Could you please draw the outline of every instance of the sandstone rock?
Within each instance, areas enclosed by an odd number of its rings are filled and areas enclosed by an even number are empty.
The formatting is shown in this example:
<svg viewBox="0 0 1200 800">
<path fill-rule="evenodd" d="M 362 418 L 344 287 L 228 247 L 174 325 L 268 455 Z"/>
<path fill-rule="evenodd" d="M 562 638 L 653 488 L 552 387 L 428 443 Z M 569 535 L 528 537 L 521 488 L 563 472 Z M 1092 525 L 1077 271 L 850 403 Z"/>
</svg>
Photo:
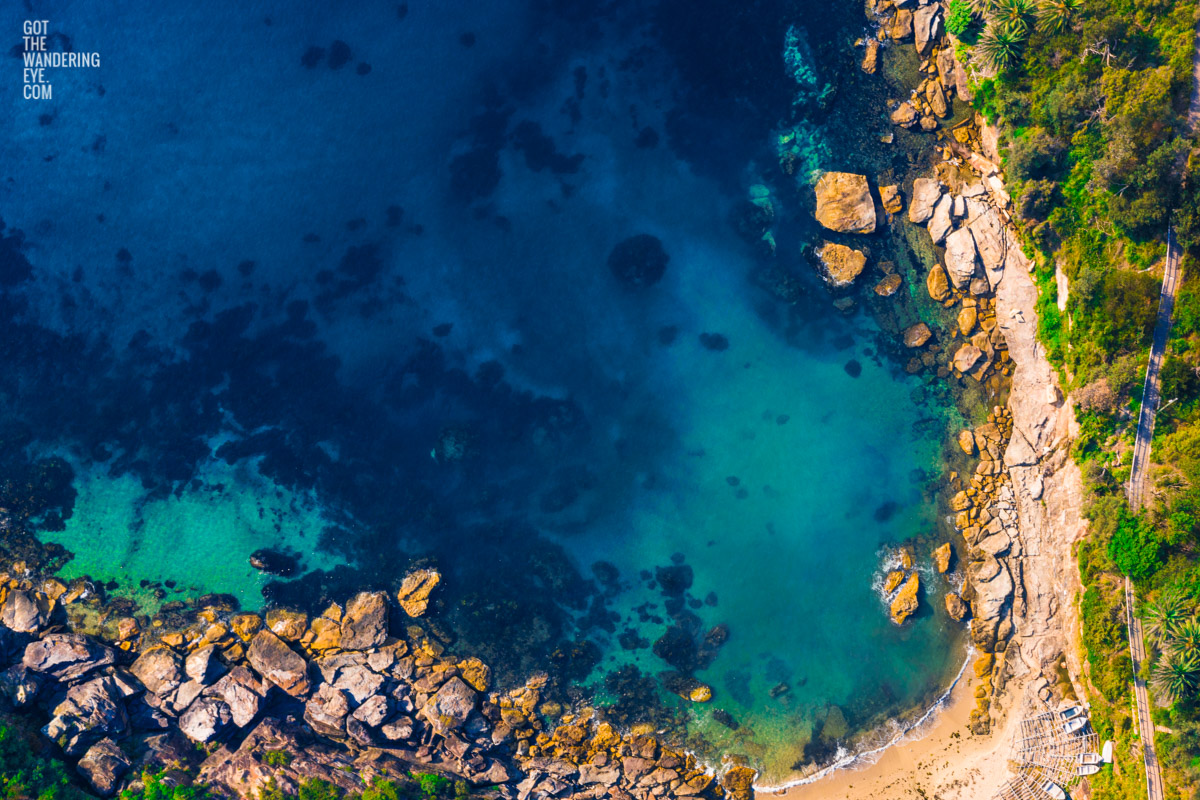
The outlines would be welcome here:
<svg viewBox="0 0 1200 800">
<path fill-rule="evenodd" d="M 926 323 L 921 322 L 911 326 L 904 331 L 903 338 L 905 346 L 909 348 L 917 348 L 922 346 L 928 342 L 932 335 L 931 331 Z"/>
<path fill-rule="evenodd" d="M 914 180 L 912 195 L 908 211 L 909 220 L 914 223 L 924 223 L 932 216 L 935 206 L 942 195 L 943 188 L 937 179 L 918 178 Z"/>
<path fill-rule="evenodd" d="M 464 681 L 477 691 L 486 693 L 490 684 L 490 667 L 478 658 L 472 657 L 459 662 L 457 666 Z"/>
<path fill-rule="evenodd" d="M 729 800 L 753 800 L 754 796 L 753 782 L 757 776 L 756 771 L 748 767 L 740 766 L 732 766 L 721 776 L 721 785 L 724 789 Z"/>
<path fill-rule="evenodd" d="M 890 604 L 891 619 L 897 624 L 901 624 L 917 610 L 919 602 L 918 595 L 920 586 L 919 573 L 913 571 Z"/>
<path fill-rule="evenodd" d="M 380 727 L 386 720 L 390 711 L 387 697 L 379 695 L 366 699 L 350 716 L 360 721 L 369 727 L 374 728 Z"/>
<path fill-rule="evenodd" d="M 944 574 L 949 570 L 952 553 L 951 544 L 947 542 L 935 549 L 934 555 L 935 563 L 938 572 Z"/>
<path fill-rule="evenodd" d="M 401 741 L 408 740 L 413 734 L 415 728 L 414 721 L 410 718 L 402 715 L 394 718 L 381 726 L 380 733 L 387 739 L 393 741 Z"/>
<path fill-rule="evenodd" d="M 383 688 L 384 681 L 383 677 L 362 666 L 353 666 L 339 671 L 337 679 L 333 682 L 334 686 L 347 694 L 356 706 L 377 693 Z"/>
<path fill-rule="evenodd" d="M 828 172 L 821 176 L 815 187 L 817 208 L 815 217 L 825 228 L 844 233 L 872 233 L 876 226 L 876 214 L 867 179 L 862 175 L 839 172 Z"/>
<path fill-rule="evenodd" d="M 350 650 L 363 650 L 382 645 L 387 638 L 388 630 L 388 606 L 386 593 L 381 592 L 362 592 L 351 599 L 346 608 L 341 624 L 341 647 Z"/>
<path fill-rule="evenodd" d="M 41 730 L 47 737 L 58 744 L 67 756 L 81 756 L 94 744 L 107 736 L 118 736 L 128 729 L 128 717 L 117 686 L 111 677 L 103 676 L 69 688 L 63 701 L 53 709 L 51 721 Z"/>
<path fill-rule="evenodd" d="M 272 609 L 266 613 L 266 625 L 275 634 L 286 641 L 297 642 L 303 637 L 308 625 L 308 619 L 306 613 L 285 609 Z"/>
<path fill-rule="evenodd" d="M 120 780 L 130 769 L 131 761 L 112 739 L 106 738 L 91 746 L 77 764 L 77 770 L 95 793 L 102 797 L 108 797 L 115 793 L 120 784 Z"/>
<path fill-rule="evenodd" d="M 202 697 L 191 704 L 179 719 L 179 730 L 193 742 L 204 743 L 218 739 L 228 727 L 232 720 L 230 709 L 224 701 L 211 697 Z"/>
<path fill-rule="evenodd" d="M 26 646 L 22 659 L 22 665 L 31 671 L 44 674 L 56 680 L 65 682 L 74 681 L 98 668 L 111 665 L 116 661 L 114 651 L 95 642 L 86 636 L 75 634 L 48 634 L 39 641 L 33 642 Z"/>
<path fill-rule="evenodd" d="M 345 723 L 351 709 L 349 700 L 343 692 L 329 684 L 322 684 L 305 704 L 304 719 L 315 731 L 321 735 L 333 738 L 341 738 L 345 736 Z"/>
<path fill-rule="evenodd" d="M 897 273 L 893 273 L 887 275 L 874 286 L 874 291 L 877 296 L 884 297 L 888 297 L 894 295 L 898 290 L 902 283 L 901 276 Z"/>
<path fill-rule="evenodd" d="M 248 726 L 259 713 L 266 690 L 246 667 L 238 665 L 209 688 L 205 694 L 220 698 L 228 706 L 233 724 L 240 728 Z"/>
<path fill-rule="evenodd" d="M 930 270 L 927 276 L 926 283 L 927 291 L 931 298 L 938 302 L 942 302 L 949 298 L 951 294 L 949 283 L 945 270 L 939 265 L 935 264 Z"/>
<path fill-rule="evenodd" d="M 849 286 L 861 273 L 865 267 L 866 257 L 864 253 L 840 244 L 825 242 L 816 251 L 816 255 L 823 270 L 825 280 L 832 286 L 838 288 Z"/>
<path fill-rule="evenodd" d="M 913 36 L 914 30 L 914 24 L 913 13 L 906 9 L 899 9 L 893 20 L 890 33 L 892 39 L 896 41 L 903 41 Z"/>
<path fill-rule="evenodd" d="M 969 609 L 958 594 L 952 592 L 945 595 L 945 605 L 948 615 L 955 621 L 960 621 L 964 619 Z"/>
<path fill-rule="evenodd" d="M 189 679 L 203 685 L 209 685 L 224 672 L 225 668 L 216 657 L 217 649 L 215 645 L 208 645 L 191 652 L 186 658 L 184 664 L 184 671 Z"/>
<path fill-rule="evenodd" d="M 960 431 L 957 438 L 958 444 L 965 454 L 970 455 L 974 455 L 976 450 L 976 444 L 973 432 L 967 429 Z"/>
<path fill-rule="evenodd" d="M 447 681 L 421 710 L 421 714 L 430 724 L 437 734 L 459 727 L 465 721 L 475 706 L 477 697 L 474 690 L 457 676 Z"/>
<path fill-rule="evenodd" d="M 161 646 L 150 649 L 143 654 L 130 666 L 130 671 L 154 694 L 165 695 L 179 686 L 183 681 L 182 661 L 179 655 L 169 648 Z"/>
<path fill-rule="evenodd" d="M 935 244 L 941 244 L 951 229 L 952 224 L 951 213 L 953 202 L 951 196 L 947 194 L 940 198 L 935 207 L 928 224 L 928 231 Z"/>
<path fill-rule="evenodd" d="M 1004 270 L 1006 260 L 1009 256 L 1018 257 L 1022 265 L 1026 262 L 1018 244 L 1010 241 L 1008 231 L 997 210 L 991 206 L 981 211 L 967 224 L 984 267 L 990 288 L 994 291 Z M 975 201 L 968 204 L 970 217 L 970 210 Z"/>
<path fill-rule="evenodd" d="M 31 705 L 37 697 L 42 687 L 48 679 L 21 664 L 17 664 L 0 673 L 0 693 L 17 709 L 25 708 Z"/>
<path fill-rule="evenodd" d="M 941 32 L 941 7 L 937 4 L 933 3 L 919 7 L 916 11 L 913 18 L 913 32 L 918 53 L 923 56 L 928 55 Z"/>
<path fill-rule="evenodd" d="M 879 187 L 881 200 L 884 210 L 890 214 L 898 214 L 903 208 L 903 204 L 899 186 L 894 184 Z"/>
<path fill-rule="evenodd" d="M 260 675 L 293 697 L 303 697 L 309 690 L 306 661 L 286 645 L 279 637 L 267 630 L 261 630 L 254 637 L 247 653 L 248 662 Z"/>
<path fill-rule="evenodd" d="M 405 578 L 398 593 L 398 602 L 407 614 L 411 617 L 421 617 L 427 610 L 431 593 L 441 581 L 441 574 L 436 569 L 420 569 L 409 573 Z"/>
<path fill-rule="evenodd" d="M 926 83 L 925 90 L 925 95 L 930 108 L 937 117 L 944 118 L 948 116 L 949 112 L 949 107 L 941 85 L 937 80 L 931 80 Z"/>
<path fill-rule="evenodd" d="M 0 624 L 19 633 L 37 633 L 47 624 L 49 617 L 49 606 L 45 598 L 40 598 L 32 592 L 22 589 L 17 589 L 9 592 L 0 611 Z"/>
<path fill-rule="evenodd" d="M 890 114 L 890 119 L 893 124 L 906 128 L 910 128 L 917 123 L 919 116 L 915 108 L 909 102 L 903 102 Z"/>
<path fill-rule="evenodd" d="M 705 684 L 701 683 L 690 690 L 688 699 L 697 703 L 706 703 L 712 700 L 713 694 L 712 688 Z"/>
<path fill-rule="evenodd" d="M 862 70 L 868 74 L 873 74 L 877 71 L 878 65 L 880 47 L 880 43 L 877 39 L 869 38 L 866 42 L 864 56 L 861 65 Z"/>
<path fill-rule="evenodd" d="M 975 274 L 976 266 L 976 247 L 974 238 L 969 228 L 959 228 L 946 237 L 946 265 L 949 276 L 955 287 L 961 289 L 967 285 Z"/>
<path fill-rule="evenodd" d="M 136 638 L 141 632 L 140 626 L 137 620 L 132 617 L 123 617 L 118 620 L 117 629 L 117 641 L 122 642 L 130 641 Z"/>
<path fill-rule="evenodd" d="M 931 115 L 922 115 L 919 121 L 921 129 L 926 132 L 931 132 L 937 129 L 938 125 L 937 119 Z"/>
<path fill-rule="evenodd" d="M 905 573 L 900 570 L 891 570 L 886 577 L 884 587 L 884 591 L 886 595 L 890 595 L 900 586 L 904 579 Z"/>
<path fill-rule="evenodd" d="M 977 309 L 973 307 L 965 307 L 959 311 L 957 318 L 957 325 L 962 336 L 970 336 L 976 324 L 977 318 Z"/>
<path fill-rule="evenodd" d="M 313 652 L 320 653 L 339 648 L 341 644 L 341 628 L 340 621 L 324 616 L 314 618 L 311 622 L 308 630 L 300 640 L 301 645 Z"/>
<path fill-rule="evenodd" d="M 968 344 L 960 347 L 953 357 L 953 365 L 960 373 L 967 373 L 979 360 L 983 355 L 981 349 L 973 345 Z"/>
</svg>

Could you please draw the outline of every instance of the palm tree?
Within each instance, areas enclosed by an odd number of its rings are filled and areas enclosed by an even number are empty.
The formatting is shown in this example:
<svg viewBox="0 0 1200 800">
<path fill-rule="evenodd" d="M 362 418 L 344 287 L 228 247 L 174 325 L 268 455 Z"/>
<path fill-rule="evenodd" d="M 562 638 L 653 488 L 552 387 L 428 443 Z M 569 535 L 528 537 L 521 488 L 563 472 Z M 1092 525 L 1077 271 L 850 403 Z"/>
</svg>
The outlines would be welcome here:
<svg viewBox="0 0 1200 800">
<path fill-rule="evenodd" d="M 996 4 L 996 0 L 968 0 L 968 3 L 974 13 L 979 17 L 986 18 L 990 16 Z"/>
<path fill-rule="evenodd" d="M 1166 644 L 1166 650 L 1172 655 L 1183 660 L 1192 659 L 1200 660 L 1200 619 L 1193 617 L 1178 624 L 1170 634 Z"/>
<path fill-rule="evenodd" d="M 1039 0 L 1036 12 L 1038 30 L 1052 35 L 1060 33 L 1067 29 L 1074 15 L 1082 6 L 1082 0 Z"/>
<path fill-rule="evenodd" d="M 1162 643 L 1172 636 L 1176 628 L 1192 615 L 1192 605 L 1186 594 L 1178 589 L 1167 589 L 1162 592 L 1157 600 L 1146 604 L 1144 610 L 1145 633 L 1154 643 Z"/>
<path fill-rule="evenodd" d="M 1154 667 L 1151 680 L 1154 689 L 1173 701 L 1190 696 L 1195 693 L 1200 685 L 1200 658 L 1181 658 L 1166 652 Z"/>
<path fill-rule="evenodd" d="M 997 0 L 989 17 L 993 24 L 1004 28 L 1020 37 L 1028 35 L 1030 18 L 1034 10 L 1033 0 Z"/>
<path fill-rule="evenodd" d="M 1004 26 L 992 23 L 987 26 L 976 47 L 986 66 L 995 71 L 1003 71 L 1015 65 L 1020 59 L 1024 44 L 1024 35 L 1013 31 Z"/>
</svg>

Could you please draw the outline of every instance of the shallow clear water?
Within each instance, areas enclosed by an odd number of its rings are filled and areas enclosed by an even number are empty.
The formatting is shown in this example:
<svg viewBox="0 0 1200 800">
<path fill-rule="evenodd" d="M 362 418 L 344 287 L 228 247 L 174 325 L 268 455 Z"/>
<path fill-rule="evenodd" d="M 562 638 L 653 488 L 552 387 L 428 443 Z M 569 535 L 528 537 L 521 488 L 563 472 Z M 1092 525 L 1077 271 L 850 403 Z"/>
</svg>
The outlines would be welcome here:
<svg viewBox="0 0 1200 800">
<path fill-rule="evenodd" d="M 927 484 L 938 474 L 943 416 L 881 351 L 880 332 L 865 312 L 838 313 L 800 250 L 815 239 L 808 190 L 776 168 L 769 92 L 753 115 L 703 93 L 719 89 L 652 9 L 511 1 L 440 4 L 359 3 L 335 15 L 286 3 L 195 7 L 132 2 L 123 12 L 51 2 L 43 15 L 80 50 L 102 52 L 103 68 L 55 73 L 53 102 L 18 102 L 0 132 L 11 145 L 0 217 L 24 234 L 33 278 L 3 289 L 7 372 L 0 387 L 9 417 L 32 432 L 30 453 L 66 455 L 78 494 L 64 528 L 43 533 L 76 554 L 64 573 L 118 581 L 177 580 L 180 592 L 227 591 L 251 609 L 272 598 L 314 604 L 397 579 L 412 558 L 433 557 L 448 574 L 446 619 L 512 678 L 544 663 L 561 643 L 595 641 L 602 659 L 583 681 L 602 688 L 606 674 L 628 662 L 653 675 L 668 667 L 648 649 L 625 650 L 616 639 L 626 629 L 653 643 L 669 623 L 661 590 L 638 576 L 682 554 L 695 579 L 689 591 L 703 625 L 728 624 L 730 640 L 699 676 L 717 693 L 694 727 L 719 749 L 748 753 L 777 776 L 789 771 L 835 704 L 856 727 L 919 704 L 958 666 L 958 633 L 937 607 L 942 583 L 926 569 L 937 528 Z M 781 50 L 786 26 L 807 20 L 831 74 L 848 64 L 856 26 L 843 10 L 780 1 L 760 10 Z M 915 536 L 928 590 L 921 615 L 902 629 L 891 624 L 876 585 L 894 545 Z M 605 263 L 615 243 L 638 232 L 656 235 L 671 258 L 662 282 L 638 291 L 620 286 Z M 729 217 L 751 184 L 773 185 L 779 253 L 767 260 L 737 236 Z M 248 566 L 250 551 L 285 545 L 302 554 L 306 577 L 281 585 Z M 789 305 L 756 286 L 754 274 L 770 263 L 789 270 L 808 292 Z M 826 167 L 862 168 L 867 154 L 832 133 Z M 621 589 L 603 596 L 589 580 L 598 559 L 618 567 Z M 704 3 L 698 18 L 718 27 L 727 9 L 733 36 L 744 21 L 731 4 Z M 473 614 L 498 592 L 514 611 L 503 618 Z M 446 458 L 446 431 L 464 431 L 464 459 Z M 736 733 L 710 720 L 711 707 L 725 709 L 743 725 Z M 602 599 L 616 625 L 599 624 L 581 611 Z M 345 67 L 328 66 L 337 39 L 353 51 Z M 4 30 L 19 30 L 16 8 L 0 12 Z M 706 349 L 701 334 L 724 335 L 727 349 Z M 313 67 L 301 63 L 311 46 L 325 49 Z M 762 69 L 782 70 L 782 58 L 771 53 Z"/>
</svg>

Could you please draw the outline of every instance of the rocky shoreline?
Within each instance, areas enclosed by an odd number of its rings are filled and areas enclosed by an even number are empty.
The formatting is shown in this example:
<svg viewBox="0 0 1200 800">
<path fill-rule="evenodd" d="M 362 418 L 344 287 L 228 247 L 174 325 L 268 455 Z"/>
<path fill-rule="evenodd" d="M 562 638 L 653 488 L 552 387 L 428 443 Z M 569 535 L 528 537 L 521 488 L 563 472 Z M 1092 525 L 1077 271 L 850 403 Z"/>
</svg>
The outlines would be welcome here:
<svg viewBox="0 0 1200 800">
<path fill-rule="evenodd" d="M 157 620 L 115 615 L 89 580 L 63 581 L 37 575 L 18 562 L 0 574 L 0 702 L 34 719 L 95 793 L 105 797 L 140 784 L 142 773 L 167 771 L 173 783 L 197 782 L 224 796 L 255 798 L 268 786 L 294 793 L 305 779 L 320 778 L 348 791 L 362 791 L 374 778 L 416 770 L 467 783 L 473 796 L 501 798 L 751 798 L 754 770 L 731 762 L 717 775 L 689 754 L 664 746 L 648 725 L 621 733 L 595 709 L 554 710 L 558 725 L 544 724 L 543 674 L 512 690 L 492 688 L 489 667 L 476 657 L 455 657 L 418 621 L 441 577 L 433 569 L 411 572 L 396 595 L 366 591 L 316 617 L 276 608 L 261 616 L 214 603 L 197 608 L 189 624 L 169 630 Z"/>
</svg>

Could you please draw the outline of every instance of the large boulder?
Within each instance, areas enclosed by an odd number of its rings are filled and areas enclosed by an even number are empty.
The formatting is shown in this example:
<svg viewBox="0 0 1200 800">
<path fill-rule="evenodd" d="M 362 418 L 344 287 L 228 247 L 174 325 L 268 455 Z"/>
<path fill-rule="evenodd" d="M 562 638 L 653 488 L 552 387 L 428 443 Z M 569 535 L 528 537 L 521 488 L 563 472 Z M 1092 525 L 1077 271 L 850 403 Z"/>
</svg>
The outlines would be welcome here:
<svg viewBox="0 0 1200 800">
<path fill-rule="evenodd" d="M 945 258 L 947 271 L 951 280 L 956 288 L 961 289 L 968 286 L 976 270 L 976 244 L 972 231 L 965 226 L 954 231 L 947 236 L 945 241 L 946 253 Z"/>
<path fill-rule="evenodd" d="M 876 213 L 867 178 L 858 174 L 838 172 L 828 172 L 821 176 L 815 188 L 817 205 L 816 218 L 827 229 L 844 233 L 872 233 L 876 226 Z"/>
<path fill-rule="evenodd" d="M 938 572 L 944 574 L 949 570 L 952 554 L 951 544 L 947 542 L 935 549 L 934 554 L 935 565 Z"/>
<path fill-rule="evenodd" d="M 210 644 L 197 649 L 190 653 L 185 660 L 184 672 L 190 680 L 203 685 L 208 685 L 212 683 L 225 671 L 225 667 L 216 657 L 217 646 Z"/>
<path fill-rule="evenodd" d="M 897 624 L 901 624 L 917 610 L 919 603 L 918 595 L 920 586 L 919 574 L 915 570 L 909 576 L 891 603 L 890 610 L 892 620 Z"/>
<path fill-rule="evenodd" d="M 115 655 L 113 650 L 79 634 L 48 634 L 40 640 L 26 646 L 21 663 L 25 668 L 63 682 L 74 681 L 98 668 L 111 665 L 115 662 Z"/>
<path fill-rule="evenodd" d="M 942 195 L 943 187 L 937 179 L 919 178 L 913 182 L 912 198 L 909 205 L 908 212 L 909 220 L 914 223 L 923 223 L 930 218 L 937 202 Z"/>
<path fill-rule="evenodd" d="M 949 106 L 942 86 L 937 79 L 931 79 L 926 82 L 925 91 L 926 98 L 930 108 L 936 116 L 943 118 L 947 117 L 949 113 Z"/>
<path fill-rule="evenodd" d="M 144 653 L 131 665 L 130 670 L 146 687 L 149 691 L 160 696 L 167 694 L 181 685 L 185 679 L 182 660 L 178 654 L 170 648 L 163 646 L 152 648 Z"/>
<path fill-rule="evenodd" d="M 276 634 L 264 629 L 256 634 L 247 652 L 247 657 L 252 668 L 264 678 L 274 684 L 293 697 L 303 697 L 309 692 L 309 683 L 307 669 L 308 665 L 304 658 L 291 649 Z"/>
<path fill-rule="evenodd" d="M 655 236 L 648 234 L 638 234 L 619 242 L 610 253 L 608 260 L 608 267 L 621 283 L 630 288 L 641 288 L 650 286 L 658 282 L 663 277 L 669 258 L 660 240 Z"/>
<path fill-rule="evenodd" d="M 973 237 L 973 242 L 983 264 L 990 287 L 994 291 L 1002 275 L 1006 260 L 1011 255 L 1018 255 L 1023 263 L 1025 261 L 1019 243 L 1010 239 L 1008 228 L 1001 219 L 999 211 L 993 207 L 986 206 L 972 199 L 968 204 L 969 228 Z"/>
<path fill-rule="evenodd" d="M 50 722 L 41 730 L 47 737 L 58 744 L 67 756 L 81 756 L 94 744 L 107 736 L 118 736 L 128 729 L 128 719 L 121 691 L 112 677 L 102 676 L 69 688 L 64 699 L 53 710 Z"/>
<path fill-rule="evenodd" d="M 938 201 L 928 223 L 928 231 L 935 244 L 941 244 L 950 231 L 953 224 L 951 214 L 954 199 L 948 194 L 944 194 Z"/>
<path fill-rule="evenodd" d="M 953 358 L 953 366 L 961 373 L 966 373 L 971 370 L 983 355 L 983 351 L 979 348 L 970 344 L 963 344 L 956 352 Z"/>
<path fill-rule="evenodd" d="M 180 731 L 194 742 L 205 743 L 219 738 L 233 721 L 229 706 L 222 700 L 212 697 L 201 697 L 191 704 L 181 716 L 178 723 Z"/>
<path fill-rule="evenodd" d="M 361 592 L 349 601 L 341 622 L 341 647 L 348 650 L 363 650 L 382 645 L 386 640 L 388 633 L 388 606 L 387 595 L 383 592 Z"/>
<path fill-rule="evenodd" d="M 475 707 L 478 693 L 458 677 L 454 677 L 444 683 L 433 696 L 420 710 L 421 715 L 429 722 L 435 733 L 443 734 L 462 725 Z"/>
<path fill-rule="evenodd" d="M 816 249 L 815 253 L 822 268 L 823 276 L 827 283 L 836 288 L 843 288 L 851 285 L 862 272 L 865 267 L 866 257 L 864 253 L 840 244 L 826 242 Z"/>
<path fill-rule="evenodd" d="M 49 605 L 45 597 L 23 589 L 17 589 L 10 592 L 0 610 L 0 624 L 19 633 L 38 633 L 49 621 Z"/>
<path fill-rule="evenodd" d="M 411 617 L 420 617 L 427 611 L 431 594 L 441 581 L 441 574 L 435 569 L 426 568 L 415 570 L 406 575 L 398 592 L 397 597 L 399 603 L 405 612 Z"/>
<path fill-rule="evenodd" d="M 920 115 L 910 102 L 902 102 L 897 107 L 890 115 L 891 122 L 896 125 L 906 128 L 910 128 L 918 122 Z"/>
<path fill-rule="evenodd" d="M 903 340 L 906 347 L 911 348 L 917 348 L 922 346 L 927 343 L 932 336 L 932 332 L 926 323 L 920 322 L 906 329 L 903 334 Z"/>
<path fill-rule="evenodd" d="M 941 265 L 935 264 L 930 270 L 927 276 L 926 283 L 927 291 L 931 298 L 938 302 L 942 302 L 946 300 L 951 296 L 951 292 L 947 275 L 945 270 Z"/>
<path fill-rule="evenodd" d="M 968 612 L 967 606 L 958 594 L 952 592 L 945 595 L 945 605 L 947 613 L 954 621 L 960 621 L 964 619 Z"/>
<path fill-rule="evenodd" d="M 206 695 L 219 698 L 228 706 L 233 724 L 240 728 L 246 727 L 257 716 L 266 692 L 265 688 L 246 667 L 238 665 L 205 691 Z"/>
<path fill-rule="evenodd" d="M 119 786 L 121 778 L 130 770 L 131 760 L 111 738 L 104 738 L 88 749 L 77 765 L 77 770 L 95 793 L 103 798 L 113 795 Z"/>
<path fill-rule="evenodd" d="M 941 25 L 941 7 L 936 2 L 919 7 L 914 14 L 913 29 L 917 51 L 922 56 L 928 55 L 940 35 Z"/>
<path fill-rule="evenodd" d="M 352 709 L 349 700 L 343 692 L 329 684 L 322 684 L 305 705 L 304 720 L 318 733 L 329 738 L 341 738 L 345 736 L 345 722 Z"/>
</svg>

